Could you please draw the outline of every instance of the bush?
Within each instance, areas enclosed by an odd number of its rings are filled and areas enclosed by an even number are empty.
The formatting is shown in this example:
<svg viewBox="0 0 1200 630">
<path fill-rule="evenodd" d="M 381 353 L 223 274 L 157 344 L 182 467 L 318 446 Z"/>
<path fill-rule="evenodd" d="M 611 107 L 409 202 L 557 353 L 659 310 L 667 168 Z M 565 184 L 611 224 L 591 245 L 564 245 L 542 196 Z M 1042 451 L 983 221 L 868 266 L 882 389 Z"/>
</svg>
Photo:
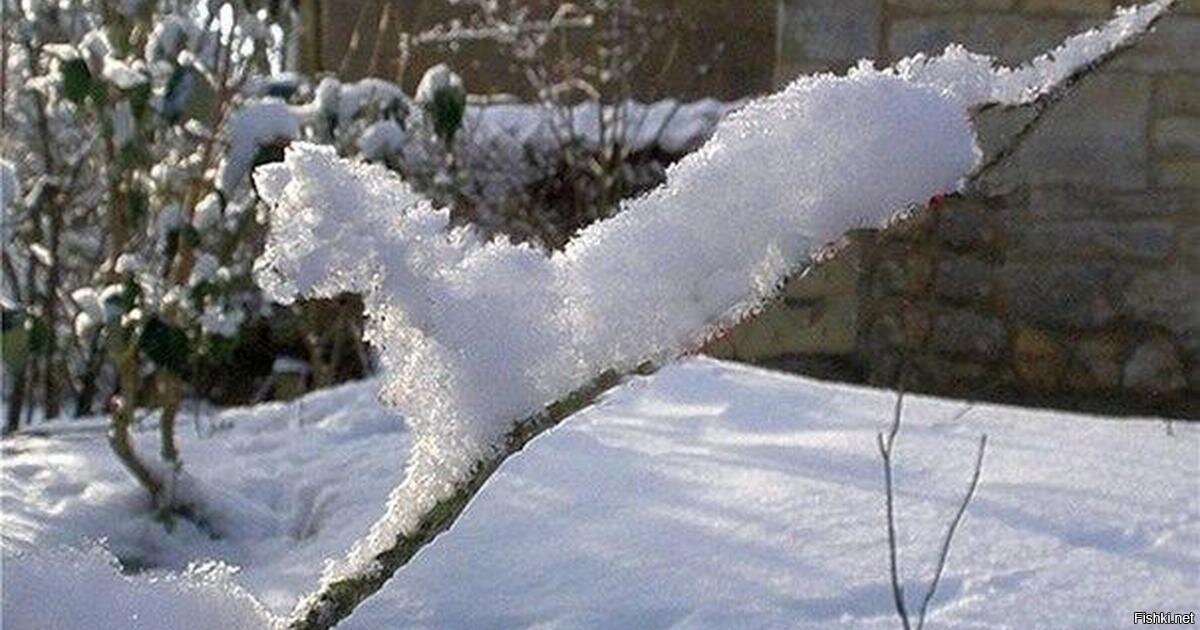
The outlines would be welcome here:
<svg viewBox="0 0 1200 630">
<path fill-rule="evenodd" d="M 127 432 L 138 404 L 161 406 L 162 459 L 178 469 L 173 424 L 186 383 L 193 375 L 229 360 L 242 322 L 265 308 L 250 275 L 261 230 L 246 173 L 267 147 L 294 138 L 294 130 L 274 124 L 267 102 L 254 104 L 256 77 L 284 69 L 297 19 L 285 2 L 139 2 L 135 3 L 55 2 L 6 3 L 5 37 L 4 152 L 14 185 L 4 219 L 12 247 L 4 251 L 5 282 L 15 303 L 6 309 L 6 334 L 25 336 L 24 352 L 7 355 L 13 373 L 6 429 L 15 429 L 22 409 L 40 405 L 48 419 L 60 415 L 64 399 L 74 398 L 78 415 L 91 412 L 99 393 L 112 390 L 113 447 L 164 508 L 172 502 L 161 493 L 168 486 L 131 452 Z M 254 136 L 249 153 L 238 137 Z"/>
</svg>

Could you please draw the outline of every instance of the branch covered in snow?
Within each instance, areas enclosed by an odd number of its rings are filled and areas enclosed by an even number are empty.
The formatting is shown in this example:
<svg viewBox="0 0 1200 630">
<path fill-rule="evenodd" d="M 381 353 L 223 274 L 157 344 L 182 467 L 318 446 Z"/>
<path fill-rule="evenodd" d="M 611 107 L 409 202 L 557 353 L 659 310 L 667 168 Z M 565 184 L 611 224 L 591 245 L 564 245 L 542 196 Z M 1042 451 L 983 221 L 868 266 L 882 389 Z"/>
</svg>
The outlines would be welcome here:
<svg viewBox="0 0 1200 630">
<path fill-rule="evenodd" d="M 951 47 L 940 57 L 914 57 L 882 71 L 864 63 L 844 76 L 803 77 L 779 93 L 751 103 L 722 122 L 709 142 L 669 170 L 666 185 L 623 205 L 620 214 L 584 229 L 564 250 L 548 257 L 530 247 L 498 241 L 485 243 L 469 228 L 448 229 L 449 213 L 419 199 L 401 180 L 380 167 L 339 160 L 330 150 L 295 144 L 282 163 L 258 170 L 258 188 L 273 209 L 267 249 L 256 270 L 263 286 L 275 299 L 364 291 L 369 317 L 368 338 L 381 349 L 386 376 L 381 396 L 406 414 L 416 439 L 407 476 L 390 498 L 388 512 L 341 562 L 329 566 L 321 589 L 296 608 L 295 628 L 328 628 L 346 615 L 455 518 L 495 468 L 536 433 L 566 417 L 560 412 L 590 401 L 637 366 L 658 364 L 698 348 L 705 339 L 756 311 L 813 252 L 851 227 L 879 224 L 898 209 L 959 189 L 981 160 L 968 112 L 991 102 L 1011 106 L 1047 97 L 1063 80 L 1131 41 L 1171 4 L 1162 0 L 1121 12 L 1110 23 L 1017 70 L 996 67 L 993 59 Z"/>
</svg>

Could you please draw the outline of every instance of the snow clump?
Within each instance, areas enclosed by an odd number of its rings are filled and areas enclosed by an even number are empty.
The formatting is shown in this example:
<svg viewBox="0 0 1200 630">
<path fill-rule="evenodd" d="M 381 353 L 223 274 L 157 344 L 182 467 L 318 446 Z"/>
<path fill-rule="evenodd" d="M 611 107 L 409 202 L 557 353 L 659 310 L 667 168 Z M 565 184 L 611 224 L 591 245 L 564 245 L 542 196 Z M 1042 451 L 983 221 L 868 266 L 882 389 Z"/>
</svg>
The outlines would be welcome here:
<svg viewBox="0 0 1200 630">
<path fill-rule="evenodd" d="M 339 159 L 331 149 L 295 143 L 282 163 L 258 169 L 256 184 L 271 208 L 271 232 L 256 274 L 270 298 L 288 301 L 297 295 L 330 296 L 346 290 L 364 293 L 369 315 L 368 339 L 381 350 L 385 373 L 381 397 L 405 413 L 415 439 L 406 479 L 392 494 L 388 511 L 343 562 L 330 565 L 327 581 L 363 569 L 468 477 L 479 460 L 494 455 L 513 422 L 578 389 L 605 370 L 625 371 L 645 362 L 662 362 L 698 347 L 706 338 L 756 310 L 811 253 L 853 227 L 877 225 L 902 208 L 957 189 L 981 159 L 968 111 L 988 103 L 1011 105 L 1030 101 L 1145 28 L 1171 2 L 1162 0 L 1119 12 L 1112 21 L 1017 69 L 997 67 L 993 59 L 952 46 L 937 58 L 919 55 L 882 70 L 863 63 L 842 76 L 827 74 L 800 78 L 781 92 L 749 103 L 723 120 L 705 145 L 670 168 L 664 186 L 623 204 L 616 217 L 592 224 L 553 256 L 502 240 L 484 242 L 471 227 L 450 228 L 448 210 L 435 208 L 386 168 Z"/>
</svg>

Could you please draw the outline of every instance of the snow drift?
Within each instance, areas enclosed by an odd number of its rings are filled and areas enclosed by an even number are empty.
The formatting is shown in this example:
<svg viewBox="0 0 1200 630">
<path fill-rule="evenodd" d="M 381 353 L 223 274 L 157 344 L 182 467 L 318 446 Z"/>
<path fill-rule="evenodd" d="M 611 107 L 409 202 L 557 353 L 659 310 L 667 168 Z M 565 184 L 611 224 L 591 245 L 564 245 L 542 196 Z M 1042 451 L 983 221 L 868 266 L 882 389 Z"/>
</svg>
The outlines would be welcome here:
<svg viewBox="0 0 1200 630">
<path fill-rule="evenodd" d="M 968 111 L 987 103 L 1016 104 L 1033 100 L 1085 65 L 1143 31 L 1171 2 L 1161 1 L 1122 11 L 1104 27 L 1069 39 L 1060 48 L 1019 69 L 996 68 L 993 59 L 953 47 L 937 58 L 918 55 L 881 71 L 864 62 L 844 76 L 824 75 L 800 78 L 779 93 L 751 103 L 722 122 L 706 145 L 669 169 L 665 186 L 624 204 L 619 215 L 583 230 L 563 251 L 548 257 L 529 247 L 498 241 L 484 243 L 468 228 L 449 229 L 449 212 L 431 206 L 386 169 L 338 159 L 329 148 L 293 145 L 283 163 L 259 169 L 256 183 L 271 208 L 271 233 L 257 272 L 262 286 L 273 299 L 364 292 L 369 314 L 369 340 L 381 350 L 386 373 L 381 396 L 406 414 L 415 438 L 407 476 L 391 497 L 388 513 L 342 564 L 331 565 L 326 580 L 360 570 L 469 475 L 476 462 L 490 454 L 513 422 L 578 389 L 604 370 L 627 370 L 644 362 L 667 360 L 697 346 L 704 338 L 756 309 L 814 250 L 853 227 L 877 224 L 899 209 L 957 189 L 981 159 Z"/>
<path fill-rule="evenodd" d="M 58 549 L 37 554 L 29 561 L 17 554 L 4 557 L 5 604 L 1 623 L 13 628 L 65 629 L 86 627 L 134 630 L 160 630 L 165 620 L 172 620 L 194 629 L 259 630 L 270 626 L 275 621 L 248 592 L 232 583 L 230 569 L 220 564 L 198 565 L 183 573 L 151 576 L 126 576 L 117 571 L 117 559 L 98 546 L 89 550 Z"/>
<path fill-rule="evenodd" d="M 673 362 L 651 377 L 637 377 L 533 444 L 496 473 L 449 534 L 428 545 L 395 579 L 335 627 L 340 630 L 523 628 L 897 629 L 888 586 L 880 472 L 873 439 L 896 402 L 892 394 L 695 357 Z M 383 500 L 404 473 L 395 462 L 410 450 L 409 434 L 395 414 L 375 402 L 373 380 L 316 392 L 292 402 L 198 413 L 204 432 L 180 431 L 180 447 L 196 475 L 280 523 L 264 537 L 254 531 L 259 518 L 217 542 L 182 525 L 168 535 L 144 508 L 146 499 L 107 449 L 104 418 L 42 425 L 65 433 L 13 436 L 0 457 L 0 542 L 4 629 L 265 630 L 272 615 L 285 615 L 321 576 L 321 558 L 340 553 L 383 512 Z M 900 469 L 900 538 L 907 588 L 918 594 L 970 472 L 970 453 L 980 431 L 990 436 L 985 479 L 954 548 L 941 593 L 931 607 L 930 628 L 1102 628 L 1136 610 L 1191 610 L 1200 599 L 1200 423 L 1178 423 L 1170 434 L 1159 421 L 1101 417 L 911 396 L 906 398 Z M 122 577 L 106 551 L 148 571 Z M 149 425 L 139 435 L 149 447 L 157 432 Z M 259 619 L 247 594 L 266 608 Z M 82 545 L 86 554 L 59 549 Z"/>
</svg>

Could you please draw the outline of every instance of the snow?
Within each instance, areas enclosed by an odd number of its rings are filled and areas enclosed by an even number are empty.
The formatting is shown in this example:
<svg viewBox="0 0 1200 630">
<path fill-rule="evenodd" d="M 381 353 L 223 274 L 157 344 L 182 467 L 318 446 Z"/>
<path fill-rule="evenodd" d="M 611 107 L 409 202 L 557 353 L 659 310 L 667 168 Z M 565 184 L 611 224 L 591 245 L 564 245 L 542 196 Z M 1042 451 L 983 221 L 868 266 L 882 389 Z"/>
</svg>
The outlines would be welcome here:
<svg viewBox="0 0 1200 630">
<path fill-rule="evenodd" d="M 269 99 L 245 105 L 232 114 L 228 123 L 229 148 L 222 164 L 219 178 L 220 190 L 227 192 L 234 190 L 252 168 L 260 148 L 276 142 L 289 141 L 298 137 L 300 121 L 290 106 L 281 101 Z"/>
<path fill-rule="evenodd" d="M 244 319 L 244 311 L 238 310 L 227 311 L 217 305 L 210 304 L 206 306 L 198 318 L 198 322 L 202 330 L 207 334 L 226 336 L 232 338 L 236 336 Z"/>
<path fill-rule="evenodd" d="M 104 77 L 122 90 L 130 90 L 149 81 L 149 78 L 136 67 L 128 63 L 110 56 L 105 58 L 103 72 Z"/>
<path fill-rule="evenodd" d="M 895 394 L 786 375 L 695 357 L 630 382 L 534 442 L 497 472 L 458 522 L 338 628 L 618 627 L 683 628 L 895 628 L 887 571 L 882 480 L 874 434 L 888 425 Z M 147 503 L 106 449 L 100 420 L 55 425 L 75 431 L 10 438 L 0 467 L 6 627 L 127 627 L 97 621 L 136 611 L 143 628 L 262 628 L 264 615 L 285 613 L 319 576 L 321 559 L 336 554 L 377 517 L 411 437 L 395 415 L 373 401 L 373 381 L 317 393 L 290 403 L 198 415 L 196 430 L 180 430 L 186 467 L 234 503 L 228 537 L 216 542 L 182 526 L 169 536 L 139 508 Z M 942 533 L 966 487 L 979 434 L 990 435 L 982 482 L 954 544 L 930 623 L 942 628 L 1103 627 L 1130 623 L 1133 610 L 1193 610 L 1200 592 L 1200 424 L 1120 419 L 910 396 L 896 449 L 900 554 L 906 591 L 916 599 L 931 572 Z M 121 577 L 96 546 L 150 570 Z M 13 621 L 35 614 L 58 616 L 35 626 Z"/>
<path fill-rule="evenodd" d="M 950 45 L 941 56 L 930 58 L 922 53 L 896 63 L 897 72 L 902 76 L 921 83 L 943 87 L 955 94 L 969 105 L 996 103 L 1015 105 L 1033 101 L 1039 95 L 1091 63 L 1102 55 L 1119 47 L 1147 30 L 1154 20 L 1173 5 L 1174 0 L 1156 0 L 1143 5 L 1118 8 L 1114 18 L 1096 28 L 1070 37 L 1059 46 L 1018 68 L 997 67 L 991 57 L 971 53 L 958 45 Z"/>
<path fill-rule="evenodd" d="M 123 148 L 133 140 L 135 131 L 135 122 L 131 106 L 128 99 L 121 99 L 113 108 L 110 113 L 113 141 L 117 148 Z"/>
<path fill-rule="evenodd" d="M 407 139 L 405 132 L 398 123 L 392 120 L 382 120 L 373 123 L 366 128 L 360 136 L 357 143 L 360 153 L 365 159 L 375 161 L 384 159 L 389 156 L 399 154 L 405 146 Z"/>
<path fill-rule="evenodd" d="M 353 120 L 369 106 L 383 112 L 397 109 L 402 113 L 408 110 L 408 98 L 397 85 L 375 78 L 367 78 L 356 82 L 344 84 L 332 77 L 324 77 L 315 90 L 313 101 L 307 105 L 297 107 L 297 113 L 304 120 L 314 122 L 319 119 L 329 120 L 344 124 Z"/>
<path fill-rule="evenodd" d="M 527 193 L 531 185 L 553 176 L 562 165 L 564 153 L 579 150 L 593 154 L 617 148 L 633 153 L 657 150 L 675 158 L 701 145 L 712 133 L 721 118 L 740 107 L 741 102 L 721 102 L 709 99 L 688 103 L 667 99 L 647 104 L 631 101 L 601 107 L 593 102 L 559 108 L 527 103 L 468 103 L 460 131 L 453 140 L 458 176 L 466 178 L 463 188 L 471 191 L 483 204 L 498 207 Z M 439 170 L 441 156 L 416 134 L 408 134 L 392 119 L 373 123 L 362 134 L 357 143 L 364 158 L 374 161 L 386 160 L 404 172 L 422 174 Z"/>
<path fill-rule="evenodd" d="M 433 103 L 438 92 L 445 90 L 449 90 L 460 93 L 464 91 L 462 79 L 445 64 L 438 64 L 426 71 L 418 85 L 413 100 L 419 104 L 426 105 Z"/>
<path fill-rule="evenodd" d="M 326 558 L 342 554 L 383 512 L 383 499 L 403 474 L 394 454 L 408 449 L 409 436 L 397 415 L 375 402 L 376 383 L 369 381 L 324 390 L 288 404 L 277 403 L 213 413 L 185 406 L 179 418 L 180 448 L 185 467 L 179 490 L 203 500 L 206 515 L 223 536 L 218 541 L 184 521 L 170 534 L 151 517 L 149 500 L 116 461 L 105 440 L 106 419 L 38 426 L 33 434 L 5 441 L 0 482 L 0 545 L 4 551 L 5 619 L 10 613 L 9 583 L 23 579 L 9 570 L 25 562 L 40 562 L 43 550 L 100 545 L 129 566 L 184 573 L 190 564 L 218 560 L 240 569 L 233 579 L 276 615 L 290 610 L 299 596 L 318 581 Z M 156 452 L 156 422 L 145 417 L 135 435 L 140 453 Z M 83 601 L 93 596 L 85 591 L 78 595 Z M 65 624 L 55 628 L 95 627 Z"/>
<path fill-rule="evenodd" d="M 39 555 L 35 561 L 24 561 L 19 555 L 5 559 L 4 594 L 7 602 L 23 602 L 21 606 L 5 605 L 3 611 L 3 625 L 16 629 L 120 628 L 124 630 L 161 630 L 168 620 L 185 624 L 188 629 L 233 630 L 261 630 L 272 622 L 251 596 L 229 582 L 229 576 L 218 567 L 200 567 L 179 575 L 129 577 L 117 573 L 114 559 L 100 548 L 91 551 L 61 550 Z M 84 590 L 64 589 L 65 575 Z"/>
<path fill-rule="evenodd" d="M 995 69 L 993 60 L 951 47 L 942 58 L 918 57 L 882 71 L 862 63 L 844 76 L 822 75 L 800 78 L 778 94 L 754 101 L 724 119 L 706 145 L 669 168 L 665 185 L 623 205 L 616 217 L 587 226 L 560 252 L 548 257 L 530 247 L 499 241 L 483 244 L 468 227 L 447 231 L 449 213 L 421 200 L 394 174 L 382 168 L 338 159 L 331 149 L 293 144 L 282 163 L 259 170 L 258 189 L 271 208 L 271 234 L 256 273 L 269 298 L 288 301 L 298 294 L 329 296 L 345 290 L 366 293 L 369 341 L 381 349 L 386 375 L 381 395 L 405 414 L 416 443 L 405 480 L 392 494 L 388 514 L 324 579 L 331 580 L 370 567 L 374 558 L 468 476 L 479 460 L 491 456 L 512 423 L 582 387 L 604 370 L 627 371 L 644 362 L 660 363 L 700 346 L 704 339 L 755 311 L 811 253 L 853 227 L 878 224 L 897 211 L 958 188 L 981 158 L 967 111 L 992 99 L 1011 104 L 1031 98 L 1097 55 L 1134 35 L 1170 3 L 1157 2 L 1137 10 L 1119 12 L 1112 22 L 1017 70 Z M 1015 91 L 1013 76 L 1027 77 Z"/>
<path fill-rule="evenodd" d="M 515 421 L 585 384 L 601 371 L 670 360 L 752 312 L 815 250 L 853 226 L 876 224 L 904 207 L 956 189 L 980 158 L 967 110 L 982 104 L 1026 102 L 1140 29 L 1170 3 L 1163 0 L 1132 11 L 1015 71 L 951 46 L 941 58 L 916 57 L 888 70 L 861 64 L 844 76 L 808 76 L 727 116 L 704 147 L 669 169 L 666 185 L 626 204 L 616 217 L 592 225 L 554 256 L 507 242 L 484 243 L 468 228 L 450 230 L 447 210 L 435 209 L 384 168 L 340 160 L 330 148 L 294 145 L 283 163 L 260 170 L 255 181 L 273 207 L 268 249 L 257 272 L 264 287 L 276 299 L 366 291 L 370 340 L 384 351 L 383 399 L 406 414 L 407 427 L 368 401 L 372 385 L 355 385 L 287 404 L 216 415 L 201 439 L 185 441 L 186 472 L 172 485 L 200 505 L 220 539 L 184 523 L 170 535 L 148 517 L 144 499 L 108 455 L 97 423 L 77 436 L 20 437 L 5 443 L 3 541 L 7 572 L 41 594 L 64 572 L 103 576 L 73 584 L 54 613 L 30 610 L 37 598 L 5 598 L 5 619 L 53 613 L 58 627 L 91 627 L 92 598 L 145 598 L 137 623 L 236 624 L 268 613 L 225 596 L 218 621 L 208 601 L 237 583 L 274 614 L 285 612 L 312 583 L 359 571 L 467 476 Z M 453 531 L 419 555 L 402 577 L 347 621 L 348 627 L 386 627 L 400 618 L 431 627 L 653 625 L 688 627 L 890 625 L 873 438 L 891 403 L 887 395 L 691 360 L 623 389 L 543 439 L 492 480 Z M 987 480 L 965 529 L 934 618 L 950 625 L 1096 625 L 1140 609 L 1186 610 L 1198 600 L 1197 431 L 1189 425 L 1168 436 L 1157 423 L 1127 424 L 980 405 L 962 417 L 953 403 L 918 401 L 901 443 L 901 548 L 910 595 L 931 564 L 941 524 L 954 507 L 976 433 L 993 433 Z M 242 179 L 262 143 L 298 137 L 298 113 L 282 102 L 264 101 L 239 111 L 230 123 L 231 149 L 219 178 L 225 191 Z M 235 573 L 207 564 L 217 586 L 194 587 L 195 570 L 165 582 L 113 576 L 102 556 L 45 550 L 97 539 L 126 564 L 182 571 L 193 561 L 214 559 L 243 568 Z M 354 112 L 376 97 L 376 85 L 330 86 L 317 99 Z M 345 560 L 320 563 L 350 547 Z"/>
<path fill-rule="evenodd" d="M 873 438 L 889 422 L 893 393 L 833 385 L 707 360 L 689 360 L 624 388 L 533 444 L 498 473 L 451 534 L 419 555 L 389 587 L 367 602 L 343 626 L 349 629 L 385 627 L 400 618 L 428 628 L 507 627 L 896 628 L 888 586 L 881 469 Z M 991 435 L 980 493 L 965 517 L 931 621 L 938 627 L 1102 627 L 1129 619 L 1135 610 L 1192 610 L 1200 599 L 1200 464 L 1194 424 L 1169 437 L 1160 423 L 1108 420 L 1050 412 L 912 398 L 898 442 L 899 534 L 906 592 L 917 598 L 932 569 L 941 535 L 968 483 L 978 434 Z"/>
<path fill-rule="evenodd" d="M 670 169 L 666 186 L 626 205 L 616 218 L 588 227 L 561 253 L 549 258 L 529 247 L 497 241 L 484 245 L 466 228 L 447 232 L 448 213 L 421 202 L 394 174 L 380 167 L 339 160 L 329 148 L 293 144 L 283 164 L 259 170 L 258 190 L 273 207 L 267 249 L 257 268 L 260 283 L 272 299 L 285 300 L 299 294 L 331 295 L 341 291 L 368 291 L 369 339 L 382 350 L 388 376 L 383 396 L 407 414 L 419 444 L 409 477 L 390 500 L 395 510 L 352 555 L 349 566 L 367 562 L 455 484 L 508 428 L 509 423 L 578 388 L 605 368 L 626 369 L 648 360 L 663 360 L 699 344 L 706 334 L 754 309 L 802 259 L 799 255 L 834 239 L 847 228 L 879 222 L 897 209 L 953 189 L 979 156 L 965 110 L 942 92 L 906 82 L 888 73 L 862 70 L 848 77 L 823 76 L 799 81 L 779 95 L 749 105 L 724 121 L 708 144 Z"/>
<path fill-rule="evenodd" d="M 196 34 L 196 25 L 189 19 L 182 16 L 170 15 L 156 21 L 145 48 L 144 55 L 146 59 L 157 61 L 174 61 L 186 48 L 189 39 L 193 39 Z"/>
<path fill-rule="evenodd" d="M 560 108 L 534 103 L 477 102 L 466 104 L 461 131 L 454 136 L 454 153 L 459 177 L 467 178 L 461 186 L 486 204 L 498 206 L 527 192 L 530 185 L 554 174 L 560 166 L 564 146 L 578 144 L 583 150 L 596 152 L 615 145 L 632 152 L 660 150 L 674 157 L 696 148 L 710 135 L 720 119 L 743 104 L 709 99 L 688 103 L 667 99 L 647 104 L 631 101 L 601 107 L 592 102 Z M 412 103 L 398 86 L 375 78 L 344 84 L 331 77 L 324 77 L 316 87 L 310 103 L 290 107 L 293 114 L 316 139 L 325 143 L 340 135 L 351 139 L 365 160 L 384 161 L 405 173 L 433 175 L 444 166 L 440 148 L 432 148 L 418 130 L 424 124 L 409 116 L 417 113 L 411 105 L 428 103 L 434 90 L 461 85 L 461 80 L 443 65 L 431 68 L 423 77 Z M 296 81 L 294 77 L 284 76 L 255 84 L 247 90 L 254 95 L 268 92 L 264 86 Z"/>
<path fill-rule="evenodd" d="M 743 105 L 744 101 L 724 102 L 708 98 L 686 104 L 670 98 L 651 103 L 642 103 L 630 100 L 614 105 L 600 105 L 594 102 L 582 103 L 561 111 L 540 105 L 518 104 L 471 105 L 466 111 L 464 127 L 472 142 L 484 146 L 507 142 L 529 149 L 545 151 L 556 148 L 567 138 L 580 143 L 589 150 L 596 150 L 617 139 L 623 147 L 632 152 L 658 148 L 674 156 L 685 152 L 710 135 L 720 120 Z"/>
<path fill-rule="evenodd" d="M 8 219 L 9 215 L 9 206 L 15 202 L 22 194 L 17 180 L 15 167 L 11 162 L 5 159 L 0 159 L 0 223 L 6 235 L 10 228 Z"/>
<path fill-rule="evenodd" d="M 198 230 L 205 230 L 216 226 L 222 218 L 222 210 L 220 197 L 215 193 L 209 193 L 197 203 L 194 213 L 193 223 Z"/>
</svg>

